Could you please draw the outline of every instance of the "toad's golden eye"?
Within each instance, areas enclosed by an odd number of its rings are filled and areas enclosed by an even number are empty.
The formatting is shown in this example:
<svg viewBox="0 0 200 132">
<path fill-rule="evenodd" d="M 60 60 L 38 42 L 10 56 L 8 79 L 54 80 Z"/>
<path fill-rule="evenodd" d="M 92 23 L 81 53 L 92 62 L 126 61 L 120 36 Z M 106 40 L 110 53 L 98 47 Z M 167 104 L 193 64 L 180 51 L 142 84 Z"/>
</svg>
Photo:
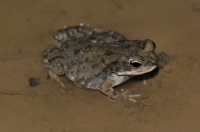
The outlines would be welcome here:
<svg viewBox="0 0 200 132">
<path fill-rule="evenodd" d="M 131 62 L 130 60 L 130 64 L 133 68 L 137 69 L 141 67 L 142 66 L 142 62 L 136 60 L 132 60 Z"/>
</svg>

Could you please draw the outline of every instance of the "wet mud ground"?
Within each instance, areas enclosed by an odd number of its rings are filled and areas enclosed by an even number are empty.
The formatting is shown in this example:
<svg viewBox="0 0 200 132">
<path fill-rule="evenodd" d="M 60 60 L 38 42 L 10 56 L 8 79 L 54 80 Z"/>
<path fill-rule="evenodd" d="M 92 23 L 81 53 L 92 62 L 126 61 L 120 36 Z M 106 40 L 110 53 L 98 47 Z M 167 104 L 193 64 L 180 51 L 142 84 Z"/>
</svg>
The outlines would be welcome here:
<svg viewBox="0 0 200 132">
<path fill-rule="evenodd" d="M 0 6 L 0 39 L 1 37 L 0 51 L 0 132 L 68 132 L 72 131 L 83 132 L 107 132 L 120 131 L 127 132 L 131 131 L 138 132 L 200 132 L 200 51 L 200 2 L 197 0 L 178 0 L 162 1 L 154 0 L 150 1 L 128 0 L 123 1 L 118 0 L 100 1 L 85 0 L 67 1 L 62 0 L 58 1 L 49 0 L 37 1 L 32 0 L 28 1 L 18 0 L 20 1 L 2 0 Z M 123 34 L 130 39 L 144 39 L 149 38 L 156 42 L 156 53 L 165 52 L 170 56 L 170 61 L 165 67 L 150 74 L 132 79 L 123 84 L 115 88 L 119 91 L 122 89 L 127 90 L 131 93 L 141 94 L 141 98 L 137 98 L 138 103 L 134 103 L 127 101 L 112 101 L 97 91 L 88 91 L 74 86 L 64 77 L 61 78 L 67 88 L 62 88 L 58 83 L 53 80 L 49 79 L 45 70 L 42 65 L 42 52 L 48 44 L 57 43 L 52 37 L 53 33 L 58 29 L 67 26 L 77 25 L 81 22 L 102 30 L 113 29 Z M 30 87 L 28 79 L 32 77 L 37 78 L 40 83 L 34 87 Z"/>
</svg>

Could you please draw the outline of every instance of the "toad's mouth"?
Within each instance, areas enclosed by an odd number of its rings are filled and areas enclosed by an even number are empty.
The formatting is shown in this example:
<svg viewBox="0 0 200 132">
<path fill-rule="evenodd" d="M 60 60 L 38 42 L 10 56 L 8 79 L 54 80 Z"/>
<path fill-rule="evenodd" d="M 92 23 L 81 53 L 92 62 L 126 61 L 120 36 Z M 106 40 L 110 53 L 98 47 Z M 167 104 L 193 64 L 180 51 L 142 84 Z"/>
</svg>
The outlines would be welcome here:
<svg viewBox="0 0 200 132">
<path fill-rule="evenodd" d="M 118 72 L 117 75 L 139 75 L 147 73 L 152 71 L 158 66 L 155 65 L 151 67 L 147 67 L 140 69 L 142 70 L 134 70 L 130 71 Z"/>
</svg>

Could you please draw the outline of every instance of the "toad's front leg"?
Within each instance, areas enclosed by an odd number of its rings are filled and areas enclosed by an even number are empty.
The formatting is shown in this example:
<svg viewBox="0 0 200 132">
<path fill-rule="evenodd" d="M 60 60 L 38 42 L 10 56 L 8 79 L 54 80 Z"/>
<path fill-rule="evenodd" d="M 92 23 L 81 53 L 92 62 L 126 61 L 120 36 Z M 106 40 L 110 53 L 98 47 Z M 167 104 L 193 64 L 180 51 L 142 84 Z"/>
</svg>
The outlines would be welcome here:
<svg viewBox="0 0 200 132">
<path fill-rule="evenodd" d="M 115 74 L 112 74 L 111 77 L 108 78 L 101 86 L 101 87 L 100 91 L 112 99 L 119 100 L 127 100 L 135 102 L 138 102 L 134 99 L 132 98 L 136 97 L 140 97 L 140 95 L 138 94 L 132 95 L 128 95 L 127 92 L 129 91 L 126 91 L 121 94 L 120 94 L 116 91 L 113 89 L 113 87 L 122 83 L 132 77 L 133 76 L 119 76 Z"/>
</svg>

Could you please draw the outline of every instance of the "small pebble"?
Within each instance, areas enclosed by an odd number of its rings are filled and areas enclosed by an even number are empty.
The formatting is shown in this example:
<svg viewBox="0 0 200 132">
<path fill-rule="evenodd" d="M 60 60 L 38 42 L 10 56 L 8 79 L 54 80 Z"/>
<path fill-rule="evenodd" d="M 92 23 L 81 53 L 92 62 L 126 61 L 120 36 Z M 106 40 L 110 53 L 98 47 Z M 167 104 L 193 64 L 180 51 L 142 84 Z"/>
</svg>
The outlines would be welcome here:
<svg viewBox="0 0 200 132">
<path fill-rule="evenodd" d="M 29 78 L 29 85 L 32 87 L 34 87 L 40 83 L 39 81 L 40 80 L 35 78 L 31 77 L 33 78 Z"/>
</svg>

